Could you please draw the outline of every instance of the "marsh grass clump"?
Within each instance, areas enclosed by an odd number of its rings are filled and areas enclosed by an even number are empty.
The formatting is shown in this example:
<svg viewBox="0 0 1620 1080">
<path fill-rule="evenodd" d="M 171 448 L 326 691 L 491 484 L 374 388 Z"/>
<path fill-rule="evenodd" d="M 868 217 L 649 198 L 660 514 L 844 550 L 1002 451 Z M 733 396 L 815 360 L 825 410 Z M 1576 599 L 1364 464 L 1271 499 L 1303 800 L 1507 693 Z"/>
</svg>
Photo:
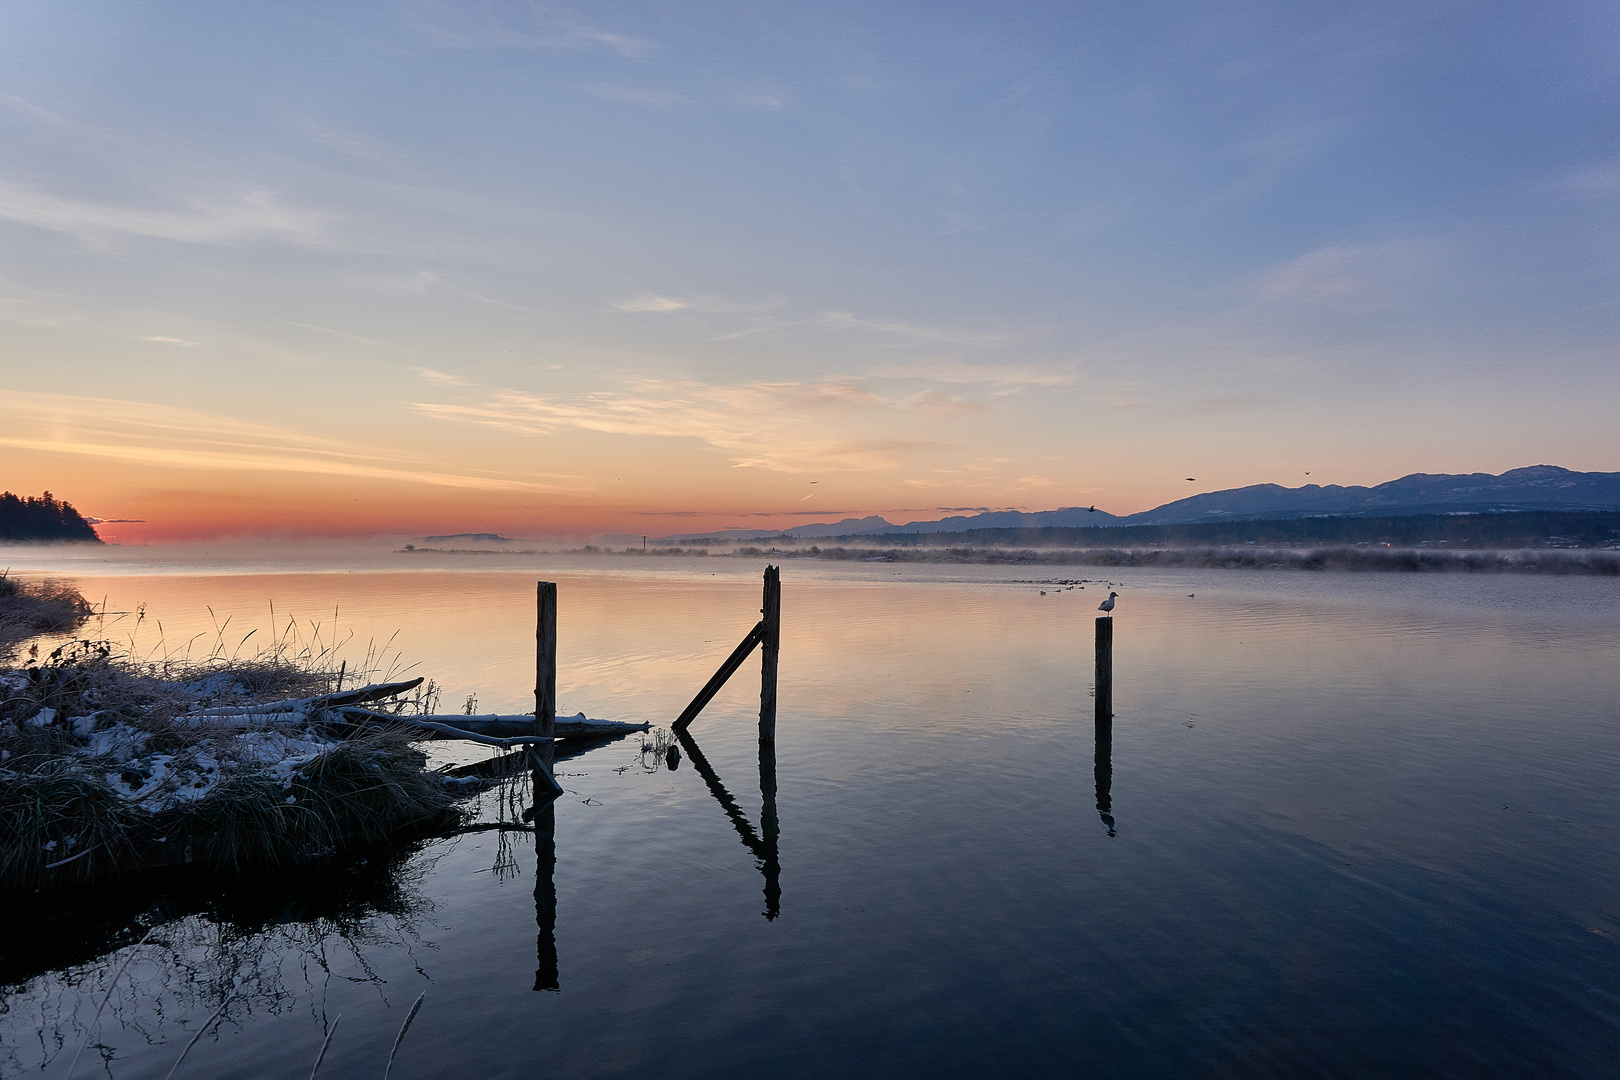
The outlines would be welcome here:
<svg viewBox="0 0 1620 1080">
<path fill-rule="evenodd" d="M 22 641 L 40 634 L 62 632 L 74 629 L 94 614 L 94 610 L 81 594 L 68 583 L 52 580 L 24 581 L 11 577 L 7 571 L 0 571 L 0 660 L 9 656 Z"/>
<path fill-rule="evenodd" d="M 68 880 L 81 879 L 81 871 L 70 871 L 74 865 L 87 863 L 88 856 L 97 851 L 110 858 L 129 858 L 130 835 L 142 815 L 128 807 L 111 786 L 81 768 L 70 758 L 60 754 L 37 753 L 27 756 L 10 755 L 0 767 L 0 884 L 24 885 L 41 882 L 52 869 L 70 870 L 60 876 Z"/>
<path fill-rule="evenodd" d="M 71 640 L 22 667 L 0 668 L 0 889 L 83 882 L 114 872 L 179 861 L 231 871 L 309 861 L 381 840 L 413 826 L 437 829 L 455 815 L 459 790 L 425 768 L 426 756 L 411 743 L 421 733 L 357 727 L 322 702 L 376 672 L 331 663 L 333 649 L 287 649 L 284 641 L 252 656 L 136 658 L 108 641 Z M 438 692 L 429 683 L 404 697 L 397 686 L 376 691 L 393 699 L 374 703 L 373 710 L 404 715 L 432 709 Z"/>
<path fill-rule="evenodd" d="M 455 796 L 440 774 L 423 770 L 426 759 L 403 732 L 379 731 L 347 739 L 287 770 L 255 763 L 235 771 L 203 797 L 171 815 L 172 833 L 193 839 L 194 848 L 207 864 L 237 868 L 319 858 L 349 847 L 373 844 L 410 826 L 433 824 L 453 813 Z"/>
</svg>

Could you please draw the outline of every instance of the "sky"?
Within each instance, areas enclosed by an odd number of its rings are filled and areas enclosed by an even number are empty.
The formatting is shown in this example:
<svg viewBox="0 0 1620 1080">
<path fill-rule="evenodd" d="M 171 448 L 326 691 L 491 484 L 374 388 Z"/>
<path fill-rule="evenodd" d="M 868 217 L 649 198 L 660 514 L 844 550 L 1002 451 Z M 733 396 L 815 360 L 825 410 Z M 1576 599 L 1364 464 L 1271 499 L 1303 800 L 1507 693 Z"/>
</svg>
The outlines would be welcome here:
<svg viewBox="0 0 1620 1080">
<path fill-rule="evenodd" d="M 490 531 L 521 537 L 687 533 L 881 514 L 898 523 L 974 510 L 1092 505 L 1122 515 L 1202 491 L 1260 483 L 1374 484 L 1412 472 L 1497 472 L 1530 464 L 1620 470 L 1620 7 L 1600 2 L 949 2 L 151 4 L 14 0 L 0 11 L 0 488 L 68 499 L 115 541 Z"/>
</svg>

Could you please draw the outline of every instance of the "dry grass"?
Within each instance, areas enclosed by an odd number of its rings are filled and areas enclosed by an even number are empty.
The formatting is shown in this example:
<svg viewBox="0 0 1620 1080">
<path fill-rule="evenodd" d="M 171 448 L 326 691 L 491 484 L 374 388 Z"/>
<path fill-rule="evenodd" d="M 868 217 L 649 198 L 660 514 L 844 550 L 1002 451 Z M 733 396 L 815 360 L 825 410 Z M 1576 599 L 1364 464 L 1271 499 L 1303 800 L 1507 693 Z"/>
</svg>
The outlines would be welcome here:
<svg viewBox="0 0 1620 1080">
<path fill-rule="evenodd" d="M 356 685 L 379 673 L 386 652 L 371 648 L 355 670 L 335 658 L 336 647 L 286 634 L 251 656 L 240 656 L 242 642 L 227 652 L 223 626 L 206 655 L 157 645 L 140 658 L 108 641 L 67 641 L 41 659 L 36 646 L 26 667 L 0 668 L 0 889 L 81 882 L 147 862 L 154 850 L 189 852 L 189 858 L 223 871 L 307 861 L 382 839 L 409 827 L 440 828 L 454 815 L 458 791 L 424 768 L 425 758 L 404 731 L 357 730 L 338 717 L 313 709 L 306 718 L 245 731 L 198 723 L 195 710 L 308 699 Z M 429 684 L 386 707 L 401 714 L 433 709 L 437 691 Z"/>
<path fill-rule="evenodd" d="M 169 834 L 194 838 L 196 851 L 210 866 L 234 868 L 308 860 L 333 854 L 347 847 L 375 843 L 409 826 L 441 823 L 457 801 L 439 774 L 424 771 L 425 756 L 401 732 L 381 731 L 347 739 L 293 772 L 288 784 L 263 768 L 244 768 L 220 784 L 209 796 L 166 816 Z"/>
<path fill-rule="evenodd" d="M 0 660 L 10 656 L 22 642 L 39 634 L 61 632 L 74 629 L 95 613 L 81 594 L 68 583 L 57 581 L 26 582 L 10 577 L 8 572 L 0 571 Z"/>
</svg>

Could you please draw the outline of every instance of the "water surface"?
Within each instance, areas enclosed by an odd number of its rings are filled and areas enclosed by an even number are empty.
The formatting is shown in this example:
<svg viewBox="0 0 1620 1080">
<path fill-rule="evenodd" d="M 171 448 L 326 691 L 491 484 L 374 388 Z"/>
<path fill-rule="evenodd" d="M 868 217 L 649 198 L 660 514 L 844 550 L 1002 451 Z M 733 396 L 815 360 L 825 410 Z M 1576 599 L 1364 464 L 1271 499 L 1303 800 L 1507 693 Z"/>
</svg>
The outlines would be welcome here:
<svg viewBox="0 0 1620 1080">
<path fill-rule="evenodd" d="M 553 834 L 485 832 L 372 855 L 362 864 L 232 883 L 174 877 L 54 899 L 18 912 L 0 958 L 0 1073 L 62 1077 L 95 1027 L 76 1076 L 163 1077 L 202 1023 L 224 1006 L 175 1076 L 305 1076 L 339 1013 L 322 1077 L 378 1076 L 409 1004 L 426 992 L 394 1076 L 1620 1076 L 1620 705 L 1620 582 L 1529 578 L 1162 571 L 1119 578 L 1112 738 L 1099 749 L 1090 695 L 1092 621 L 1107 586 L 1024 582 L 1056 569 L 785 563 L 781 703 L 773 760 L 762 762 L 756 735 L 757 665 L 749 664 L 691 728 L 702 757 L 671 770 L 633 738 L 565 763 Z M 553 558 L 515 569 L 415 561 L 404 569 L 122 564 L 62 566 L 111 612 L 103 632 L 153 656 L 295 633 L 435 678 L 449 710 L 476 694 L 479 711 L 532 708 L 534 579 L 559 582 L 561 710 L 666 725 L 757 617 L 761 561 Z M 485 798 L 485 820 L 518 817 L 525 795 Z M 105 1013 L 92 1025 L 109 983 L 128 960 Z"/>
</svg>

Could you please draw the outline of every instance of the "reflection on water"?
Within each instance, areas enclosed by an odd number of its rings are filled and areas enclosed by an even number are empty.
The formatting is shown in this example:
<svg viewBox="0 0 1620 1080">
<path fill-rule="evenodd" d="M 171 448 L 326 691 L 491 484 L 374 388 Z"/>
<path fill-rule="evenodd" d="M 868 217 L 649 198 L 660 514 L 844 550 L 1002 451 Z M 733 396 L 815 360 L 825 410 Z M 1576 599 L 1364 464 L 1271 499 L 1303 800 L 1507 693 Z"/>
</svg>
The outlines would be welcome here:
<svg viewBox="0 0 1620 1080">
<path fill-rule="evenodd" d="M 133 877 L 115 887 L 79 888 L 7 897 L 0 904 L 0 920 L 8 929 L 0 956 L 0 1072 L 9 1075 L 46 1068 L 65 1052 L 70 1059 L 87 1043 L 91 1053 L 110 1052 L 118 1031 L 160 1044 L 176 1018 L 216 1012 L 221 1026 L 236 1028 L 295 1009 L 318 986 L 336 979 L 383 988 L 370 959 L 378 951 L 432 949 L 420 932 L 434 905 L 421 886 L 435 865 L 435 856 L 418 843 L 360 853 L 343 865 L 220 879 L 179 871 Z M 103 998 L 108 1005 L 93 1027 Z"/>
<path fill-rule="evenodd" d="M 278 881 L 186 900 L 173 883 L 42 902 L 7 921 L 44 932 L 0 937 L 0 1072 L 63 1076 L 116 969 L 150 925 L 160 928 L 95 1036 L 117 1078 L 163 1076 L 193 1033 L 240 986 L 242 995 L 176 1076 L 305 1076 L 336 1013 L 345 1014 L 322 1078 L 377 1076 L 408 1004 L 427 991 L 395 1076 L 1065 1076 L 1615 1076 L 1620 1029 L 1620 705 L 1620 582 L 1156 571 L 1116 586 L 1113 720 L 1101 724 L 1087 702 L 1097 590 L 1015 582 L 1027 569 L 787 565 L 776 744 L 760 745 L 752 680 L 736 680 L 704 711 L 698 738 L 628 740 L 595 748 L 557 771 L 567 794 L 537 807 L 527 778 L 484 796 L 481 831 L 400 852 L 393 862 L 341 869 L 310 895 Z M 533 700 L 533 579 L 559 581 L 559 694 L 563 711 L 668 725 L 735 638 L 738 611 L 758 606 L 759 567 L 730 559 L 637 569 L 624 560 L 502 572 L 108 576 L 85 586 L 120 611 L 144 601 L 171 641 L 213 631 L 206 605 L 244 631 L 275 608 L 384 642 L 445 686 L 445 699 L 516 712 Z"/>
<path fill-rule="evenodd" d="M 1096 806 L 1098 814 L 1110 837 L 1117 836 L 1115 821 L 1112 812 L 1111 790 L 1112 784 L 1112 741 L 1113 717 L 1099 712 L 1094 718 L 1094 773 L 1096 792 Z"/>
<path fill-rule="evenodd" d="M 556 830 L 555 797 L 538 797 L 533 816 L 536 858 L 535 863 L 535 915 L 538 928 L 537 945 L 537 962 L 533 990 L 560 991 L 560 977 L 556 935 L 557 910 L 556 867 Z M 544 792 L 544 787 L 538 778 L 533 786 L 537 792 Z"/>
<path fill-rule="evenodd" d="M 765 918 L 773 921 L 780 913 L 781 888 L 780 884 L 779 825 L 776 803 L 776 763 L 774 739 L 760 738 L 758 742 L 759 780 L 762 804 L 760 828 L 757 832 L 735 799 L 726 788 L 688 729 L 679 729 L 675 734 L 710 793 L 722 808 L 746 848 L 754 854 L 757 866 L 764 878 Z"/>
</svg>

